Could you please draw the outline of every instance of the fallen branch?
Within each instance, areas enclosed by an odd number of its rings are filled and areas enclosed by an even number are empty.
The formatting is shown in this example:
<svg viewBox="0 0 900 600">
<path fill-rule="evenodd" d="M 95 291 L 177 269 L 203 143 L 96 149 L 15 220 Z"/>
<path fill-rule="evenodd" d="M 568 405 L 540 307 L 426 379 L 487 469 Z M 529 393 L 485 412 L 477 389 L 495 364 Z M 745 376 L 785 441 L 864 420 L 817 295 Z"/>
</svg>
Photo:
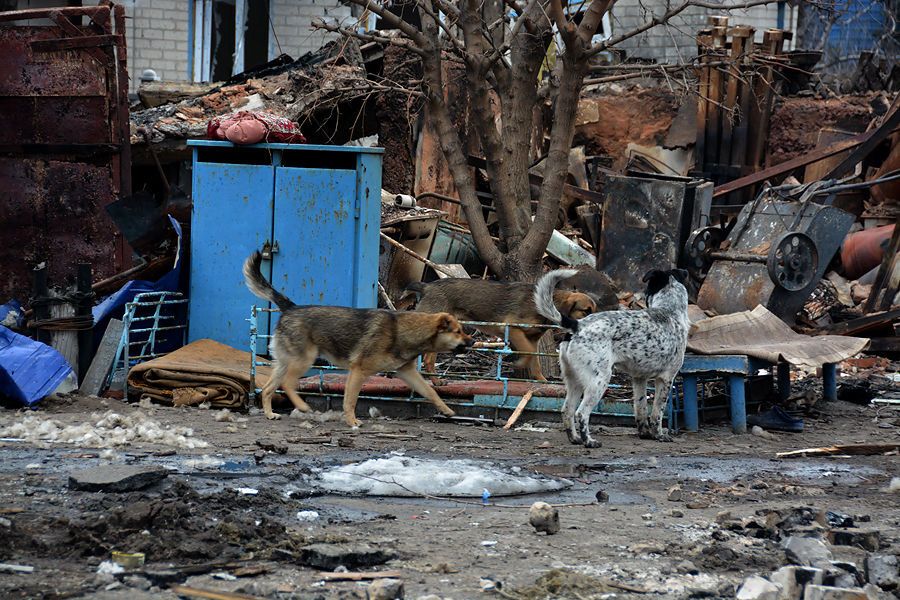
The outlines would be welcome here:
<svg viewBox="0 0 900 600">
<path fill-rule="evenodd" d="M 777 453 L 776 458 L 792 458 L 812 456 L 822 456 L 845 455 L 861 456 L 882 455 L 891 452 L 896 452 L 900 451 L 900 443 L 892 444 L 868 444 L 840 445 L 820 447 Z"/>
</svg>

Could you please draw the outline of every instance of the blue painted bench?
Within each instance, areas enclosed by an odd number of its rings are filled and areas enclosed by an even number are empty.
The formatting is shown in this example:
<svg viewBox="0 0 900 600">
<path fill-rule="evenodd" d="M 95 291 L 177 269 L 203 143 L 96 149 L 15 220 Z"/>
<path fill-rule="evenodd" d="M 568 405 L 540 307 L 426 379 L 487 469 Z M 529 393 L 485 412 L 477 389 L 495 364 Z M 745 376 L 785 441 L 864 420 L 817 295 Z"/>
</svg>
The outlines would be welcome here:
<svg viewBox="0 0 900 600">
<path fill-rule="evenodd" d="M 697 390 L 697 380 L 700 375 L 723 375 L 727 378 L 730 401 L 730 414 L 733 433 L 746 433 L 747 427 L 745 388 L 746 378 L 762 369 L 772 369 L 773 363 L 744 355 L 704 355 L 686 354 L 680 373 L 683 381 L 684 409 L 684 427 L 689 431 L 699 431 L 699 412 Z M 823 390 L 825 399 L 831 400 L 836 399 L 836 366 L 833 362 L 823 365 Z M 776 365 L 779 396 L 782 400 L 790 396 L 790 364 L 781 362 Z"/>
</svg>

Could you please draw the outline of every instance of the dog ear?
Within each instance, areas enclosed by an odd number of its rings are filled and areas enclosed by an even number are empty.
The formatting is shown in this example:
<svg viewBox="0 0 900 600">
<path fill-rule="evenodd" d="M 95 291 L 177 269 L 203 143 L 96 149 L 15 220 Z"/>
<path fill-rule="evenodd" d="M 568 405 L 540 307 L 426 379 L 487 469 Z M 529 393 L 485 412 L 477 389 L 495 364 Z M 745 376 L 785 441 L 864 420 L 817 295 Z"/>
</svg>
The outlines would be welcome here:
<svg viewBox="0 0 900 600">
<path fill-rule="evenodd" d="M 644 277 L 644 281 L 647 282 L 647 288 L 645 292 L 645 297 L 648 299 L 660 291 L 668 285 L 670 280 L 670 276 L 668 272 L 657 270 L 650 270 Z"/>
<path fill-rule="evenodd" d="M 688 272 L 684 269 L 674 269 L 669 271 L 672 276 L 683 285 L 686 285 L 689 276 Z"/>
<path fill-rule="evenodd" d="M 438 323 L 438 332 L 445 332 L 453 330 L 454 326 L 455 318 L 448 313 L 441 313 Z"/>
<path fill-rule="evenodd" d="M 572 293 L 568 293 L 565 298 L 562 302 L 560 307 L 561 313 L 566 315 L 570 315 L 577 301 L 576 297 Z"/>
<path fill-rule="evenodd" d="M 642 282 L 647 283 L 651 278 L 656 277 L 663 272 L 657 269 L 653 269 L 646 272 L 642 279 Z"/>
</svg>

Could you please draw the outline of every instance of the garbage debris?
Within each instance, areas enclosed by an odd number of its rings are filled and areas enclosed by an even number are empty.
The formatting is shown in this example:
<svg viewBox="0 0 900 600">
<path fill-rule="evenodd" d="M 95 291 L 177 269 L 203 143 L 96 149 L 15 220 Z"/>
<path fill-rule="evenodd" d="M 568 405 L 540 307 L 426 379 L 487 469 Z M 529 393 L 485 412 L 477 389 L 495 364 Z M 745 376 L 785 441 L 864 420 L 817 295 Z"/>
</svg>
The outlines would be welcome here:
<svg viewBox="0 0 900 600">
<path fill-rule="evenodd" d="M 137 411 L 128 416 L 111 411 L 102 414 L 91 414 L 91 421 L 73 425 L 65 425 L 44 416 L 26 415 L 19 421 L 0 430 L 0 437 L 11 438 L 28 442 L 45 442 L 77 444 L 82 447 L 99 448 L 126 446 L 134 442 L 144 442 L 190 449 L 208 447 L 209 443 L 195 437 L 192 428 L 165 426 Z"/>
<path fill-rule="evenodd" d="M 559 532 L 560 526 L 558 510 L 545 502 L 536 502 L 529 508 L 529 522 L 536 531 L 540 533 L 542 532 L 548 535 L 552 535 Z"/>
</svg>

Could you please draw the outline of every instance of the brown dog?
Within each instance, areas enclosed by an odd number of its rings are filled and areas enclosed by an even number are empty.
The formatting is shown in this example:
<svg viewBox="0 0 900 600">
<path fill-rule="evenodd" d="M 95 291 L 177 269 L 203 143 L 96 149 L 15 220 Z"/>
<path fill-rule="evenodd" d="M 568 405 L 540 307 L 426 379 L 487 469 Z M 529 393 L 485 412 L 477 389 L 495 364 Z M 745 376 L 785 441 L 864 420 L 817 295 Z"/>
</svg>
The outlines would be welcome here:
<svg viewBox="0 0 900 600">
<path fill-rule="evenodd" d="M 280 385 L 297 410 L 305 412 L 311 410 L 294 388 L 298 379 L 310 369 L 317 357 L 323 356 L 332 364 L 349 370 L 343 401 L 344 420 L 353 428 L 361 425 L 354 413 L 359 393 L 366 378 L 376 373 L 393 370 L 416 392 L 430 401 L 445 416 L 454 416 L 453 412 L 416 370 L 415 359 L 423 353 L 448 352 L 463 352 L 474 343 L 471 336 L 466 335 L 456 318 L 446 313 L 432 314 L 327 306 L 298 306 L 271 286 L 260 272 L 261 256 L 258 251 L 245 261 L 243 271 L 247 287 L 257 296 L 275 303 L 282 312 L 270 345 L 270 352 L 274 360 L 273 374 L 262 390 L 262 405 L 267 419 L 279 419 L 272 409 L 272 396 Z"/>
<path fill-rule="evenodd" d="M 418 303 L 415 310 L 421 312 L 449 312 L 462 321 L 474 321 L 531 324 L 549 324 L 548 320 L 538 313 L 533 299 L 535 286 L 528 283 L 508 283 L 476 279 L 449 278 L 428 283 L 415 282 L 407 286 L 404 295 L 413 294 L 418 295 Z M 597 311 L 596 303 L 584 293 L 558 290 L 554 294 L 554 301 L 562 314 L 577 320 Z M 545 332 L 545 328 L 509 328 L 509 343 L 516 352 L 536 353 L 538 342 Z M 525 354 L 515 363 L 520 367 L 527 367 L 532 378 L 541 381 L 546 381 L 541 369 L 539 357 L 533 354 Z M 479 331 L 503 338 L 503 327 L 475 326 Z M 424 356 L 425 369 L 433 374 L 435 358 L 434 353 Z"/>
</svg>

